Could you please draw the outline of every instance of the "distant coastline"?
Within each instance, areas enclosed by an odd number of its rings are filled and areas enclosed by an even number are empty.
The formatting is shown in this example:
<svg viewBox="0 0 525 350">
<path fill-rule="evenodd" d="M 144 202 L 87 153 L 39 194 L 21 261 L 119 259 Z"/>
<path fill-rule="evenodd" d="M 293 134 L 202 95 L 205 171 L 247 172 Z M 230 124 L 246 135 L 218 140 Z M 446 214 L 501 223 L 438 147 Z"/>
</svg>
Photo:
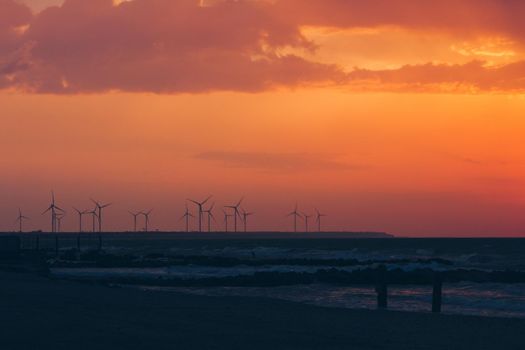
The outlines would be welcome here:
<svg viewBox="0 0 525 350">
<path fill-rule="evenodd" d="M 191 232 L 169 231 L 135 232 L 126 231 L 116 232 L 82 232 L 81 234 L 87 236 L 100 234 L 104 236 L 119 235 L 139 236 L 143 238 L 149 236 L 152 238 L 164 237 L 187 239 L 280 239 L 308 238 L 315 239 L 319 239 L 323 238 L 334 239 L 348 238 L 361 239 L 395 238 L 394 235 L 384 232 L 351 232 L 347 231 L 333 232 L 293 232 L 271 231 L 231 232 Z M 57 233 L 35 231 L 26 233 L 10 232 L 0 232 L 0 235 L 14 235 L 23 237 L 33 235 L 56 235 L 61 236 L 74 235 L 78 235 L 78 232 L 65 232 Z"/>
</svg>

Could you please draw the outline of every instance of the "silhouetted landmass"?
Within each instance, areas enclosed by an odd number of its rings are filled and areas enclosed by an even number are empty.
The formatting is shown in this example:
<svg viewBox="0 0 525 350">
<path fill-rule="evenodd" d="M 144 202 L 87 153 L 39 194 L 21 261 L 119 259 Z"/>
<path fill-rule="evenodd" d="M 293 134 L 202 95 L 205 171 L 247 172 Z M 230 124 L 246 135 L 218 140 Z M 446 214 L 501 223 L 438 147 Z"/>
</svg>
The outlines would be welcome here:
<svg viewBox="0 0 525 350">
<path fill-rule="evenodd" d="M 346 231 L 334 232 L 283 232 L 273 231 L 227 232 L 187 232 L 167 231 L 135 232 L 123 231 L 121 232 L 104 232 L 100 233 L 105 237 L 119 235 L 126 235 L 127 237 L 156 238 L 169 237 L 175 239 L 268 239 L 345 239 L 364 239 L 387 238 L 394 238 L 395 236 L 391 234 L 383 232 L 350 232 Z M 68 235 L 77 235 L 79 232 L 63 232 L 59 233 L 43 232 L 30 232 L 26 233 L 6 232 L 0 232 L 0 235 L 18 235 L 25 236 L 38 234 L 43 235 L 57 235 L 61 236 Z M 84 232 L 83 235 L 99 235 L 100 232 Z"/>
</svg>

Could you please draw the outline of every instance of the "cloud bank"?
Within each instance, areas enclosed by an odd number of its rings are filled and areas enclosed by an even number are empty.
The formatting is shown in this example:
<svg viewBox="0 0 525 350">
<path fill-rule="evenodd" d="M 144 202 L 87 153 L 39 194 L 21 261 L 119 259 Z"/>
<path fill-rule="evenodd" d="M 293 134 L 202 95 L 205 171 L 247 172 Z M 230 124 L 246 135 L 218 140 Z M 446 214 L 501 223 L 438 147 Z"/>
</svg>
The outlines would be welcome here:
<svg viewBox="0 0 525 350">
<path fill-rule="evenodd" d="M 0 0 L 0 89 L 13 89 L 31 92 L 65 94 L 116 91 L 167 93 L 197 93 L 213 91 L 233 91 L 256 92 L 278 88 L 311 85 L 332 85 L 360 89 L 399 91 L 495 91 L 512 92 L 525 90 L 525 60 L 495 67 L 480 61 L 460 65 L 431 63 L 386 70 L 369 70 L 358 68 L 346 72 L 336 64 L 319 63 L 302 57 L 298 52 L 315 50 L 317 46 L 302 35 L 301 26 L 326 26 L 346 28 L 393 25 L 413 30 L 450 32 L 458 36 L 473 36 L 485 33 L 503 35 L 521 43 L 525 37 L 525 22 L 521 18 L 525 3 L 517 0 L 451 0 L 437 1 L 413 0 L 280 0 L 208 1 L 203 4 L 197 0 L 137 0 L 122 2 L 111 0 L 66 0 L 62 6 L 48 8 L 36 14 L 13 0 Z"/>
</svg>

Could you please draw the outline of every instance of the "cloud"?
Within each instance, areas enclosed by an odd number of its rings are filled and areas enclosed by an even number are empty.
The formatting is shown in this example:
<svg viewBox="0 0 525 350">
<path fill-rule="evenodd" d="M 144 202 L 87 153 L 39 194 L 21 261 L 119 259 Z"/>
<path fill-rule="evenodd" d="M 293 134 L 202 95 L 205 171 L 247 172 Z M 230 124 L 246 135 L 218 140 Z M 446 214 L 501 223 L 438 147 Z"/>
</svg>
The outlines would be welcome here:
<svg viewBox="0 0 525 350">
<path fill-rule="evenodd" d="M 62 7 L 48 8 L 34 17 L 29 28 L 23 35 L 23 43 L 31 45 L 29 69 L 12 72 L 11 85 L 27 91 L 60 93 L 97 92 L 112 90 L 162 92 L 203 92 L 216 90 L 259 91 L 277 87 L 329 82 L 343 79 L 343 74 L 336 66 L 310 62 L 298 56 L 277 54 L 280 48 L 291 47 L 311 50 L 312 44 L 303 37 L 296 26 L 281 21 L 273 15 L 269 4 L 256 2 L 220 2 L 212 6 L 201 7 L 196 0 L 139 0 L 124 2 L 117 6 L 112 0 L 67 0 Z M 10 62 L 10 66 L 17 67 L 16 63 Z"/>
<path fill-rule="evenodd" d="M 317 45 L 302 35 L 301 27 L 308 25 L 346 27 L 367 27 L 395 25 L 415 30 L 433 30 L 454 32 L 459 35 L 478 35 L 482 33 L 502 33 L 523 42 L 525 26 L 520 16 L 525 9 L 525 2 L 514 0 L 445 0 L 441 1 L 419 0 L 239 0 L 208 0 L 203 7 L 198 0 L 135 0 L 122 2 L 111 0 L 66 0 L 62 6 L 48 8 L 34 15 L 26 6 L 12 0 L 0 0 L 0 88 L 11 88 L 29 92 L 65 94 L 116 91 L 168 93 L 199 93 L 213 91 L 233 91 L 256 92 L 285 87 L 320 85 L 346 86 L 350 89 L 390 91 L 525 91 L 525 62 L 518 62 L 496 67 L 477 61 L 460 65 L 430 63 L 383 70 L 355 69 L 347 73 L 337 64 L 319 63 L 301 56 L 301 51 L 315 51 Z"/>
<path fill-rule="evenodd" d="M 407 65 L 397 69 L 383 70 L 356 69 L 348 75 L 350 81 L 372 90 L 413 91 L 449 91 L 472 92 L 486 91 L 503 92 L 521 92 L 525 90 L 525 60 L 497 67 L 486 66 L 482 61 L 473 61 L 466 64 L 458 64 L 454 65 L 429 63 L 420 65 Z"/>
<path fill-rule="evenodd" d="M 341 171 L 358 169 L 359 167 L 347 164 L 339 161 L 333 156 L 302 153 L 275 153 L 253 152 L 206 152 L 195 155 L 196 159 L 216 162 L 224 166 L 234 168 L 244 168 L 271 171 L 289 172 L 304 171 Z"/>
<path fill-rule="evenodd" d="M 498 33 L 515 37 L 522 41 L 525 33 L 525 23 L 521 17 L 525 10 L 525 2 L 518 0 L 377 0 L 277 0 L 276 11 L 287 16 L 292 16 L 296 22 L 305 25 L 310 25 L 340 27 L 363 27 L 386 26 L 390 25 L 419 30 L 436 30 L 452 32 L 458 34 L 469 35 L 483 33 Z"/>
</svg>

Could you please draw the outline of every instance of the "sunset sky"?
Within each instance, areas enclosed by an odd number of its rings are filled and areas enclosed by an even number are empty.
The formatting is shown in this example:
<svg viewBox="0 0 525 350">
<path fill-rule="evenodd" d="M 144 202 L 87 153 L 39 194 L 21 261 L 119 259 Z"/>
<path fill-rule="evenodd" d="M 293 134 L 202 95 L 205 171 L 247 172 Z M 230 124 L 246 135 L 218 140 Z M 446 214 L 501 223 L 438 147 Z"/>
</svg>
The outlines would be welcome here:
<svg viewBox="0 0 525 350">
<path fill-rule="evenodd" d="M 72 207 L 91 208 L 90 197 L 115 204 L 106 211 L 105 227 L 110 230 L 132 229 L 132 219 L 127 212 L 152 208 L 151 228 L 163 230 L 181 230 L 186 198 L 203 199 L 213 193 L 217 207 L 233 203 L 245 195 L 245 209 L 256 213 L 249 224 L 251 230 L 292 230 L 292 219 L 284 217 L 298 203 L 299 209 L 313 215 L 315 206 L 328 215 L 324 230 L 386 231 L 401 236 L 525 236 L 525 1 L 515 0 L 89 0 L 0 0 L 0 230 L 14 230 L 19 206 L 30 219 L 25 228 L 49 230 L 49 217 L 40 214 L 49 205 L 51 189 L 55 191 L 58 205 L 69 211 L 63 229 L 76 230 L 78 223 Z M 215 213 L 222 226 L 222 212 Z"/>
</svg>

